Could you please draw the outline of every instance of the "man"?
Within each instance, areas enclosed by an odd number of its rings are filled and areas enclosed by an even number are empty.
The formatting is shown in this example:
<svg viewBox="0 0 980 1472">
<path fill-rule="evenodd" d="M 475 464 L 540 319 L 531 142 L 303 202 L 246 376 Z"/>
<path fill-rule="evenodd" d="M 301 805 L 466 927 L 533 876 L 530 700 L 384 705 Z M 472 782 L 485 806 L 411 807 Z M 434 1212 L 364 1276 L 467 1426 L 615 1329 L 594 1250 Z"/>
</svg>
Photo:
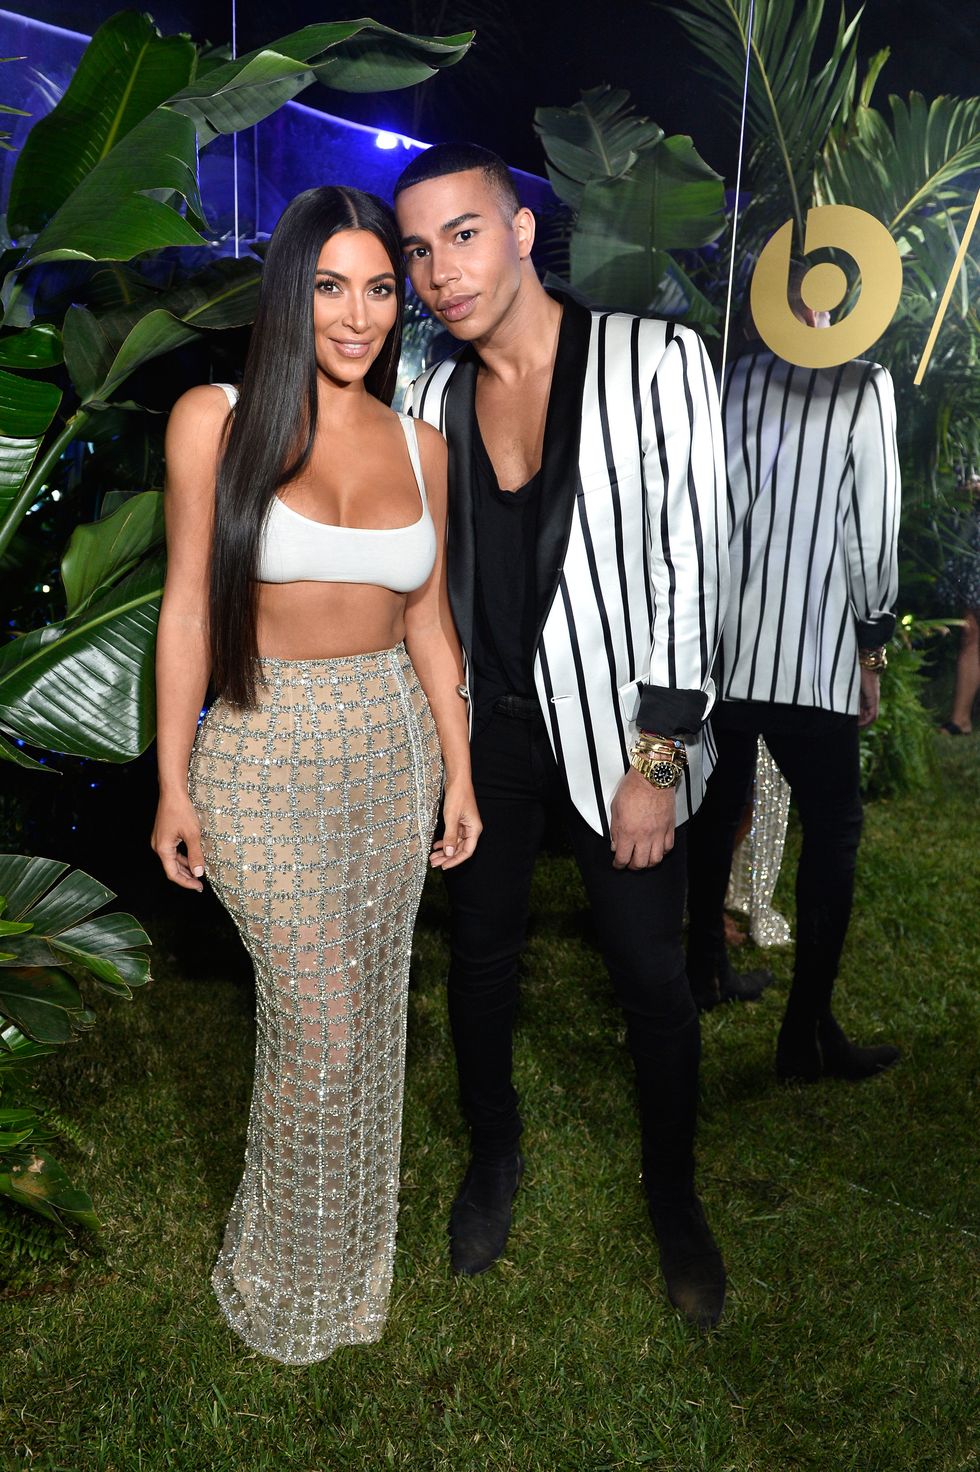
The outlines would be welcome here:
<svg viewBox="0 0 980 1472">
<path fill-rule="evenodd" d="M 751 788 L 758 735 L 762 736 L 795 797 L 804 834 L 796 884 L 797 916 L 794 977 L 777 1046 L 778 1078 L 812 1081 L 824 1075 L 861 1080 L 895 1063 L 899 1051 L 891 1046 L 860 1047 L 849 1041 L 832 1014 L 831 997 L 850 916 L 862 813 L 859 785 L 859 731 L 877 717 L 880 674 L 886 663 L 885 646 L 894 631 L 900 494 L 893 387 L 886 369 L 861 360 L 826 369 L 804 370 L 776 358 L 755 339 L 731 367 L 723 391 L 729 506 L 732 601 L 724 632 L 717 679 L 721 698 L 711 721 L 719 757 L 689 839 L 689 975 L 696 997 L 709 1000 L 732 974 L 725 947 L 723 909 L 738 822 Z M 829 315 L 808 309 L 799 291 L 807 267 L 792 263 L 788 295 L 795 314 L 813 328 L 829 326 Z"/>
<path fill-rule="evenodd" d="M 644 1185 L 670 1299 L 694 1324 L 713 1325 L 722 1312 L 726 1273 L 694 1187 L 694 1141 L 700 1037 L 680 940 L 685 884 L 684 821 L 699 803 L 710 758 L 703 723 L 714 697 L 711 677 L 727 581 L 720 435 L 714 384 L 698 337 L 668 323 L 595 312 L 543 290 L 531 262 L 535 218 L 518 201 L 510 175 L 500 158 L 474 146 L 438 145 L 413 160 L 396 185 L 396 206 L 410 280 L 426 307 L 467 347 L 414 383 L 409 407 L 447 434 L 450 455 L 449 588 L 468 673 L 460 694 L 471 702 L 474 781 L 484 826 L 477 861 L 445 875 L 452 905 L 449 1012 L 473 1156 L 450 1215 L 452 1263 L 457 1273 L 480 1274 L 504 1251 L 521 1170 L 519 1102 L 511 1080 L 512 1031 L 532 872 L 549 802 L 560 804 L 625 1024 L 639 1091 Z"/>
</svg>

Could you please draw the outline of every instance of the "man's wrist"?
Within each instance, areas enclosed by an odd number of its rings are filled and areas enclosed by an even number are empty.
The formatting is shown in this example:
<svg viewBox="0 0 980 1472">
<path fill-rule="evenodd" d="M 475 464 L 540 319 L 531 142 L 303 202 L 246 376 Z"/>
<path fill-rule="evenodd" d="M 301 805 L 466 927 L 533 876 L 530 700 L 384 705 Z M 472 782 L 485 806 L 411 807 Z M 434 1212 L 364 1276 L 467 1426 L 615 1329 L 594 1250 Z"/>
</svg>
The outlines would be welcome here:
<svg viewBox="0 0 980 1472">
<path fill-rule="evenodd" d="M 872 648 L 859 648 L 859 662 L 861 669 L 880 674 L 881 671 L 887 668 L 887 651 L 885 645 Z"/>
<path fill-rule="evenodd" d="M 639 730 L 629 755 L 630 767 L 652 786 L 661 789 L 671 789 L 676 787 L 682 779 L 687 766 L 687 757 L 685 745 L 678 737 L 669 738 Z"/>
</svg>

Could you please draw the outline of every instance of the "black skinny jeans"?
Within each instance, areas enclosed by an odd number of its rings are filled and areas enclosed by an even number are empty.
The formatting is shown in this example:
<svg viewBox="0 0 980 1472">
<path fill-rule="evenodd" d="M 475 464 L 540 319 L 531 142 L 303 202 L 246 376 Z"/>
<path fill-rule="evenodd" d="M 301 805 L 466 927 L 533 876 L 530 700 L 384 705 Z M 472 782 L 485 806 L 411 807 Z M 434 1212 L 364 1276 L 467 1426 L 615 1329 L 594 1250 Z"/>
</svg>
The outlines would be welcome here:
<svg viewBox="0 0 980 1472">
<path fill-rule="evenodd" d="M 735 702 L 721 705 L 711 720 L 719 754 L 701 807 L 689 826 L 688 972 L 695 985 L 717 974 L 725 964 L 724 905 L 738 825 L 753 785 L 758 735 L 762 735 L 775 761 L 789 785 L 799 813 L 803 838 L 796 880 L 796 944 L 794 976 L 786 1018 L 808 1026 L 827 1013 L 851 914 L 857 854 L 862 826 L 857 717 L 811 708 Z"/>
<path fill-rule="evenodd" d="M 512 1076 L 512 1034 L 518 995 L 518 960 L 524 944 L 533 867 L 543 836 L 549 807 L 557 804 L 565 819 L 568 835 L 588 896 L 601 951 L 626 1020 L 628 1046 L 635 1066 L 641 1117 L 643 1171 L 647 1192 L 655 1199 L 685 1194 L 692 1186 L 700 1040 L 699 1022 L 686 976 L 681 935 L 686 877 L 684 828 L 677 833 L 674 848 L 657 867 L 642 871 L 614 870 L 609 840 L 593 831 L 574 808 L 558 768 L 540 715 L 525 718 L 495 713 L 472 740 L 473 779 L 484 828 L 475 856 L 445 876 L 451 903 L 451 964 L 449 976 L 449 1012 L 458 1068 L 462 1111 L 471 1131 L 474 1157 L 495 1162 L 515 1150 L 522 1128 Z M 574 998 L 569 999 L 569 1027 L 574 1028 Z"/>
</svg>

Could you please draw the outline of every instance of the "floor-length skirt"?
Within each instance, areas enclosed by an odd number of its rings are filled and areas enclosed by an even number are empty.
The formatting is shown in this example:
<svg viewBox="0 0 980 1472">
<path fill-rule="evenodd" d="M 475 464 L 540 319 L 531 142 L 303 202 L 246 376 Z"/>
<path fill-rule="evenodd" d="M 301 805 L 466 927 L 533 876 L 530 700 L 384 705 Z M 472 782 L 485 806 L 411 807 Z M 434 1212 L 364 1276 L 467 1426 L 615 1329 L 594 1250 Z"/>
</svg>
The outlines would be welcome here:
<svg viewBox="0 0 980 1472">
<path fill-rule="evenodd" d="M 324 1358 L 340 1345 L 376 1341 L 383 1329 L 392 1274 L 397 1207 L 410 949 L 442 779 L 434 721 L 403 644 L 389 651 L 324 660 L 263 659 L 257 706 L 246 710 L 217 699 L 199 729 L 190 761 L 189 792 L 201 823 L 207 878 L 234 921 L 255 965 L 257 1054 L 244 1169 L 211 1281 L 227 1321 L 248 1345 L 283 1363 L 309 1363 Z"/>
</svg>

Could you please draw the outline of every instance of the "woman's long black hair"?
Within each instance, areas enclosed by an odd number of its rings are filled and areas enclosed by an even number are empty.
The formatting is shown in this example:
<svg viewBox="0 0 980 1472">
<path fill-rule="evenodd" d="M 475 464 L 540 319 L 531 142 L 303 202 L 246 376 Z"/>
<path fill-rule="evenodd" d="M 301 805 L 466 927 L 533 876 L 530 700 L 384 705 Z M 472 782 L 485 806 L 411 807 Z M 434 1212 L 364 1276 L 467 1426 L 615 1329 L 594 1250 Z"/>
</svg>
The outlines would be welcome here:
<svg viewBox="0 0 980 1472">
<path fill-rule="evenodd" d="M 210 571 L 209 620 L 213 681 L 217 690 L 232 704 L 250 706 L 255 703 L 256 613 L 258 554 L 261 528 L 274 494 L 306 466 L 315 443 L 318 399 L 313 314 L 317 262 L 324 242 L 339 231 L 353 229 L 371 232 L 387 251 L 396 280 L 397 321 L 365 377 L 366 389 L 389 406 L 393 397 L 401 345 L 405 276 L 395 217 L 379 197 L 353 188 L 326 186 L 306 190 L 290 202 L 273 232 L 265 260 L 259 300 L 238 401 L 218 468 Z"/>
</svg>

